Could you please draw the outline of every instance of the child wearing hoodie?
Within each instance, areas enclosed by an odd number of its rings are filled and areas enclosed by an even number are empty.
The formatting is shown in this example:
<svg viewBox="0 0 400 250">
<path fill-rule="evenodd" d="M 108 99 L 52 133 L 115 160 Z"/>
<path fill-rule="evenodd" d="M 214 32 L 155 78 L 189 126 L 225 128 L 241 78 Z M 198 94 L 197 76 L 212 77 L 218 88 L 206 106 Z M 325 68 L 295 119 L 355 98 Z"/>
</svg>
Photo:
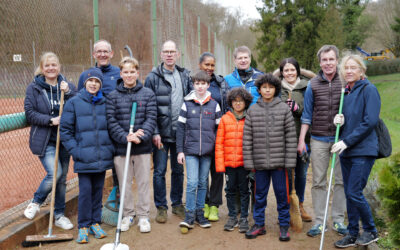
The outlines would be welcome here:
<svg viewBox="0 0 400 250">
<path fill-rule="evenodd" d="M 203 211 L 208 182 L 207 180 L 208 176 L 215 143 L 216 132 L 221 116 L 221 110 L 219 104 L 211 98 L 211 94 L 208 90 L 211 78 L 205 71 L 198 71 L 192 78 L 194 90 L 187 95 L 184 99 L 178 120 L 177 141 L 178 163 L 182 164 L 186 163 L 187 178 L 186 197 L 185 219 L 180 223 L 180 227 L 190 229 L 194 227 L 194 222 L 198 223 L 203 229 L 212 226 L 204 216 Z"/>
</svg>

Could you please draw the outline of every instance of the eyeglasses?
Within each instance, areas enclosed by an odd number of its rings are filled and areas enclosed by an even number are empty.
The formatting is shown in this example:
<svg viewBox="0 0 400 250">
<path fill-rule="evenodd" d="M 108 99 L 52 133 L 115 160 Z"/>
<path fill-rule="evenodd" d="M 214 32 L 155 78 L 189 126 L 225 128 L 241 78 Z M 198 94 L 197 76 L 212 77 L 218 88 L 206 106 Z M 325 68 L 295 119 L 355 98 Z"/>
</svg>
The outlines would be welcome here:
<svg viewBox="0 0 400 250">
<path fill-rule="evenodd" d="M 98 50 L 100 51 L 96 51 L 95 53 L 100 55 L 101 54 L 109 54 L 110 52 L 111 51 L 102 50 Z"/>
<path fill-rule="evenodd" d="M 168 55 L 172 55 L 176 54 L 177 51 L 172 50 L 170 51 L 162 51 L 162 53 Z"/>
</svg>

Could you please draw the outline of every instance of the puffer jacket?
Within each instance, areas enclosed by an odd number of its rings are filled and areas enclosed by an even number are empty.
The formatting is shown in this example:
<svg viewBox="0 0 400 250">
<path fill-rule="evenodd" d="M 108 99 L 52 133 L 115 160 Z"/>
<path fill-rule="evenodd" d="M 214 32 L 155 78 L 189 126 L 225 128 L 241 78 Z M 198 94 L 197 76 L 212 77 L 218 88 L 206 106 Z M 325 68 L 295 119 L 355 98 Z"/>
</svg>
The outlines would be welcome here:
<svg viewBox="0 0 400 250">
<path fill-rule="evenodd" d="M 107 107 L 106 105 L 107 114 L 108 130 L 116 148 L 116 155 L 126 155 L 127 143 L 127 136 L 129 132 L 131 114 L 133 102 L 137 102 L 137 108 L 135 117 L 134 132 L 140 129 L 144 130 L 144 136 L 140 138 L 141 142 L 138 144 L 132 143 L 131 155 L 147 154 L 152 152 L 152 135 L 156 126 L 157 108 L 155 95 L 151 90 L 143 86 L 140 81 L 137 81 L 136 86 L 130 89 L 125 87 L 122 79 L 118 80 L 116 89 L 107 96 Z"/>
<path fill-rule="evenodd" d="M 36 76 L 32 83 L 29 84 L 26 90 L 26 94 L 24 102 L 24 106 L 25 114 L 27 121 L 31 126 L 30 131 L 29 146 L 33 154 L 40 156 L 44 156 L 46 148 L 49 142 L 53 126 L 49 126 L 50 119 L 54 117 L 51 114 L 51 107 L 49 99 L 45 89 L 40 86 L 36 81 Z M 68 82 L 68 84 L 70 91 L 67 93 L 65 93 L 65 101 L 67 100 L 76 94 L 76 88 L 72 83 Z M 58 84 L 60 84 L 62 80 L 66 81 L 64 77 L 60 74 Z"/>
<path fill-rule="evenodd" d="M 92 101 L 93 96 L 84 89 L 81 89 L 78 94 L 67 102 L 61 118 L 60 135 L 60 139 L 64 146 L 72 156 L 74 160 L 74 173 L 96 173 L 103 172 L 113 167 L 113 161 L 114 147 L 107 130 L 106 109 L 106 104 L 105 97 L 94 103 Z"/>
<path fill-rule="evenodd" d="M 192 91 L 184 100 L 178 121 L 177 137 L 176 141 L 177 153 L 183 152 L 187 155 L 194 155 L 198 156 L 211 155 L 214 153 L 215 146 L 216 130 L 221 117 L 221 111 L 218 103 L 211 98 L 210 92 L 207 92 L 207 98 L 201 103 L 195 98 L 195 91 Z"/>
<path fill-rule="evenodd" d="M 222 113 L 225 114 L 228 110 L 229 112 L 229 107 L 227 103 L 227 94 L 229 90 L 229 86 L 228 84 L 222 76 L 213 74 L 212 77 L 208 91 L 211 93 L 211 97 L 216 101 L 217 101 L 221 108 Z"/>
<path fill-rule="evenodd" d="M 218 127 L 215 148 L 215 160 L 216 172 L 225 172 L 225 167 L 230 167 L 234 168 L 238 167 L 243 166 L 243 152 L 242 148 L 243 130 L 245 121 L 245 117 L 238 121 L 235 116 L 230 110 L 224 115 L 222 117 L 220 123 Z"/>
<path fill-rule="evenodd" d="M 164 142 L 176 142 L 176 132 L 173 128 L 172 124 L 171 109 L 171 97 L 172 85 L 165 79 L 164 74 L 162 69 L 163 63 L 152 70 L 146 78 L 145 82 L 145 86 L 153 91 L 156 97 L 157 117 L 157 125 L 154 131 L 154 135 L 159 134 Z M 192 88 L 190 76 L 190 72 L 184 68 L 182 68 L 176 65 L 175 67 L 179 72 L 182 84 L 183 96 L 188 95 Z"/>
<path fill-rule="evenodd" d="M 260 98 L 255 105 L 251 106 L 247 113 L 245 121 L 243 140 L 243 151 L 244 167 L 248 170 L 271 170 L 279 168 L 293 168 L 296 166 L 297 148 L 297 141 L 295 127 L 293 117 L 287 104 L 281 101 L 280 97 L 275 97 L 270 103 L 266 103 Z"/>
</svg>

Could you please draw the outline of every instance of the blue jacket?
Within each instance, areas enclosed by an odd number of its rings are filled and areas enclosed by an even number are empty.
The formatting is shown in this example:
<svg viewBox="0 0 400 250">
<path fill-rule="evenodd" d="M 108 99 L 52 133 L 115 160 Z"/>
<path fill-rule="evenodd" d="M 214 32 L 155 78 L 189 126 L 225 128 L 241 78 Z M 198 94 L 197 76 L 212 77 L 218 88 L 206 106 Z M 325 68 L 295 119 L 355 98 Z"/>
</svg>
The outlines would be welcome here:
<svg viewBox="0 0 400 250">
<path fill-rule="evenodd" d="M 227 93 L 230 89 L 228 84 L 222 76 L 217 75 L 213 74 L 212 77 L 209 89 L 208 90 L 211 94 L 211 96 L 220 106 L 222 113 L 225 114 L 228 110 L 229 112 L 229 107 L 227 103 Z"/>
<path fill-rule="evenodd" d="M 25 114 L 27 121 L 31 126 L 30 132 L 29 143 L 30 148 L 33 154 L 40 156 L 44 156 L 46 148 L 49 142 L 53 126 L 50 126 L 50 119 L 54 117 L 51 114 L 51 107 L 49 99 L 46 90 L 38 84 L 37 80 L 38 75 L 28 86 L 26 90 L 26 94 L 24 102 L 24 106 Z M 76 90 L 75 86 L 71 83 L 68 83 L 70 91 L 67 93 L 65 93 L 65 101 L 76 94 Z M 61 81 L 66 79 L 60 75 L 58 85 Z"/>
<path fill-rule="evenodd" d="M 218 126 L 221 116 L 221 110 L 217 102 L 211 98 L 210 92 L 207 92 L 208 95 L 202 104 L 195 98 L 195 91 L 193 91 L 185 97 L 178 121 L 177 138 L 176 142 L 177 148 L 177 152 L 183 152 L 187 155 L 197 155 L 195 156 L 212 155 L 214 152 L 217 126 Z"/>
<path fill-rule="evenodd" d="M 143 86 L 141 82 L 137 81 L 136 86 L 131 89 L 125 88 L 122 79 L 118 80 L 116 89 L 107 96 L 107 119 L 109 132 L 116 148 L 116 155 L 126 155 L 127 143 L 128 143 L 126 138 L 129 132 L 131 114 L 133 102 L 137 102 L 137 107 L 133 132 L 135 132 L 139 129 L 144 130 L 144 134 L 139 144 L 132 143 L 131 155 L 148 154 L 152 152 L 152 136 L 156 126 L 157 112 L 156 98 L 153 92 L 149 89 Z"/>
<path fill-rule="evenodd" d="M 116 84 L 117 82 L 120 78 L 120 69 L 117 67 L 110 64 L 106 66 L 97 67 L 102 71 L 103 75 L 102 89 L 101 87 L 101 89 L 103 94 L 106 96 L 112 91 L 116 88 Z M 78 85 L 78 90 L 82 89 L 84 87 L 84 83 L 83 81 L 84 77 L 82 73 L 79 78 Z"/>
<path fill-rule="evenodd" d="M 340 139 L 342 139 L 348 148 L 339 156 L 343 157 L 364 156 L 377 156 L 378 148 L 378 140 L 375 132 L 375 128 L 378 123 L 381 103 L 379 94 L 375 86 L 366 79 L 364 80 L 357 81 L 349 93 L 344 97 L 343 110 L 343 114 L 345 118 L 345 122 L 341 129 Z"/>
<path fill-rule="evenodd" d="M 105 97 L 94 103 L 92 100 L 93 95 L 86 91 L 86 89 L 81 89 L 78 94 L 67 102 L 61 117 L 60 138 L 64 146 L 72 156 L 74 161 L 74 173 L 92 173 L 103 172 L 113 167 L 113 159 L 114 147 L 107 130 L 106 109 Z"/>
<path fill-rule="evenodd" d="M 254 84 L 256 79 L 261 75 L 263 74 L 263 72 L 256 70 L 258 69 L 252 68 L 253 72 L 253 74 L 251 78 L 245 83 L 243 83 L 237 70 L 237 68 L 235 68 L 235 70 L 230 74 L 226 76 L 225 75 L 225 79 L 231 89 L 234 88 L 240 87 L 244 87 L 248 92 L 252 94 L 253 98 L 251 105 L 252 105 L 257 102 L 257 101 L 260 96 L 260 95 L 257 90 L 257 88 Z"/>
</svg>

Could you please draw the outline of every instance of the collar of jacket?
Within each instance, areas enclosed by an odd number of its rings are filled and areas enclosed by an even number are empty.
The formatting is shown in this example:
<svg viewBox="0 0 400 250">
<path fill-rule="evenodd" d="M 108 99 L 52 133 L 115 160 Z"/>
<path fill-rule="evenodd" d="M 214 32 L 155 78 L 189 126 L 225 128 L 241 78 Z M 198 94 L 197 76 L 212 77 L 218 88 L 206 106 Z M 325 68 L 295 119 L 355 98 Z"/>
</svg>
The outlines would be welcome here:
<svg viewBox="0 0 400 250">
<path fill-rule="evenodd" d="M 154 73 L 158 76 L 164 79 L 165 79 L 164 76 L 163 67 L 164 63 L 162 63 L 157 67 L 152 70 L 153 74 Z M 177 65 L 175 65 L 175 68 L 179 71 L 177 72 L 181 73 L 185 72 L 185 68 L 181 67 Z"/>
<path fill-rule="evenodd" d="M 322 70 L 323 69 L 321 69 L 318 74 L 317 76 L 321 82 L 322 81 L 329 83 L 329 82 L 326 78 Z M 338 67 L 334 76 L 331 81 L 331 82 L 335 80 L 335 79 L 339 77 L 339 74 Z"/>
<path fill-rule="evenodd" d="M 83 100 L 89 103 L 93 103 L 92 102 L 93 95 L 88 92 L 85 88 L 83 88 L 78 92 L 78 96 Z M 104 97 L 100 99 L 102 100 L 97 101 L 95 104 L 101 104 L 105 102 L 105 98 Z"/>
<path fill-rule="evenodd" d="M 103 66 L 101 66 L 99 67 L 96 62 L 96 67 L 100 69 L 103 73 L 106 72 L 108 72 L 112 70 L 112 65 L 110 64 Z"/>
<path fill-rule="evenodd" d="M 211 98 L 211 94 L 208 90 L 206 93 L 206 96 L 204 100 L 201 103 L 196 96 L 195 91 L 196 90 L 192 90 L 187 96 L 185 96 L 184 100 L 187 101 L 194 101 L 194 102 L 199 104 L 202 105 L 206 104 L 208 102 L 213 98 Z"/>
<path fill-rule="evenodd" d="M 139 90 L 144 87 L 143 86 L 139 79 L 138 81 L 137 79 L 136 84 L 133 88 L 128 88 L 124 87 L 124 83 L 122 79 L 118 79 L 117 82 L 117 88 L 116 86 L 117 91 L 127 93 L 140 91 Z"/>
<path fill-rule="evenodd" d="M 280 98 L 278 97 L 274 97 L 272 101 L 268 103 L 264 102 L 262 96 L 257 100 L 257 102 L 260 106 L 264 108 L 267 107 L 271 107 L 276 105 L 281 102 L 282 102 Z"/>
</svg>

